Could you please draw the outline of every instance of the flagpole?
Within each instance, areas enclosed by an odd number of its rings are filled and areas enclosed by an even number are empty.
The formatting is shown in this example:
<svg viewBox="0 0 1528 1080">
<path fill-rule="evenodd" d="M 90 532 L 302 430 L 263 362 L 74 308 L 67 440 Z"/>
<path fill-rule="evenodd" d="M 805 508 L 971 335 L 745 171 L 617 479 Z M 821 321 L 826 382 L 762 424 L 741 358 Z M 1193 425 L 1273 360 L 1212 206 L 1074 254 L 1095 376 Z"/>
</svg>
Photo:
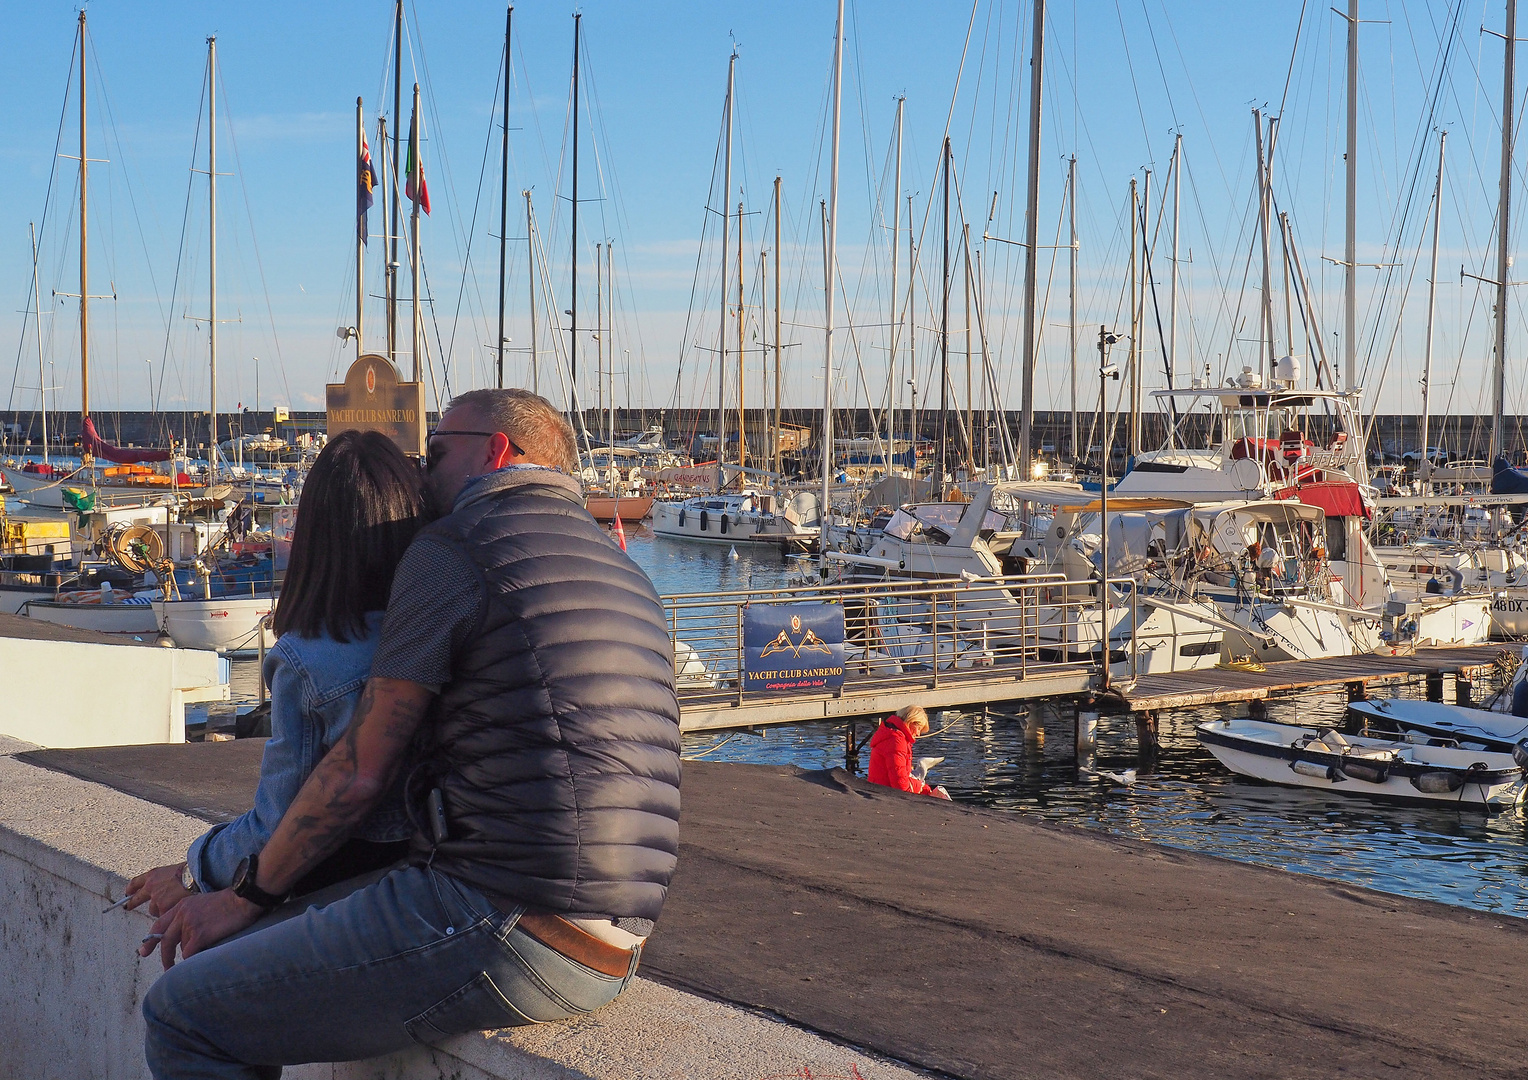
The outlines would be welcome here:
<svg viewBox="0 0 1528 1080">
<path fill-rule="evenodd" d="M 420 254 L 419 243 L 419 226 L 420 204 L 424 196 L 424 177 L 419 132 L 419 119 L 420 93 L 419 84 L 415 83 L 413 94 L 413 110 L 410 133 L 410 180 L 413 184 L 411 219 L 412 324 L 413 382 L 420 382 L 422 378 L 421 349 L 422 332 L 419 287 Z"/>
<path fill-rule="evenodd" d="M 356 313 L 355 331 L 357 359 L 363 352 L 362 341 L 364 298 L 364 255 L 367 220 L 361 206 L 360 185 L 362 181 L 359 170 L 364 164 L 368 169 L 364 124 L 364 112 L 362 98 L 358 96 L 356 101 L 357 141 L 357 232 L 355 249 L 356 253 Z"/>
<path fill-rule="evenodd" d="M 393 130 L 394 148 L 391 160 L 392 196 L 390 240 L 387 265 L 388 291 L 388 359 L 396 366 L 397 335 L 396 316 L 398 289 L 397 281 L 400 190 L 397 145 L 401 132 L 401 38 L 403 30 L 403 0 L 396 0 L 394 38 L 394 73 Z"/>
</svg>

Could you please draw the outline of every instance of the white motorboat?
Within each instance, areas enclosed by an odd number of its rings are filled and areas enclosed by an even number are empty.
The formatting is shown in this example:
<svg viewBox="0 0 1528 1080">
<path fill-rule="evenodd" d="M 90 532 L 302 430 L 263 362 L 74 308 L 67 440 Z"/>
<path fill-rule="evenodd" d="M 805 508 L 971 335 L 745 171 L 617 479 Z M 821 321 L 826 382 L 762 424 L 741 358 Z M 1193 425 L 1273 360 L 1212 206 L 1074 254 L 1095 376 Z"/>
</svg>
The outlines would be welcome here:
<svg viewBox="0 0 1528 1080">
<path fill-rule="evenodd" d="M 676 502 L 658 502 L 652 506 L 651 523 L 654 533 L 660 537 L 730 544 L 764 544 L 801 548 L 810 545 L 817 536 L 818 497 L 812 492 L 798 493 L 777 510 L 775 496 L 748 489 L 738 492 L 695 497 Z"/>
<path fill-rule="evenodd" d="M 1227 719 L 1202 723 L 1196 729 L 1199 740 L 1227 768 L 1240 775 L 1276 784 L 1382 799 L 1439 802 L 1482 809 L 1513 803 L 1522 794 L 1523 770 L 1511 754 L 1461 748 L 1449 740 L 1433 740 L 1421 735 L 1391 739 L 1343 735 L 1335 730 L 1242 719 Z"/>
<path fill-rule="evenodd" d="M 152 602 L 145 596 L 103 589 L 61 593 L 57 599 L 28 601 L 21 609 L 21 613 L 35 620 L 101 633 L 152 639 L 160 630 L 160 621 Z"/>
<path fill-rule="evenodd" d="M 1508 753 L 1521 741 L 1528 739 L 1528 718 L 1507 713 L 1412 699 L 1393 698 L 1351 702 L 1348 707 L 1350 714 L 1360 719 L 1369 731 L 1398 730 L 1402 732 L 1416 732 L 1437 738 L 1452 739 L 1464 747 Z"/>
</svg>

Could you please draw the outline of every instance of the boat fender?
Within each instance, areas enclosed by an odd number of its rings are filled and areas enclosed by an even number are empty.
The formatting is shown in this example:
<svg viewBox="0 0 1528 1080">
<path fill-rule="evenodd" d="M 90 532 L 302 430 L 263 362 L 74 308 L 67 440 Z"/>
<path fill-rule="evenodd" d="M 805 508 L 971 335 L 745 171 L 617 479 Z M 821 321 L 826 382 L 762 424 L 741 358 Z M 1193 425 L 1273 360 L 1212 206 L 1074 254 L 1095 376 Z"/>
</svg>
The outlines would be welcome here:
<svg viewBox="0 0 1528 1080">
<path fill-rule="evenodd" d="M 680 509 L 678 517 L 678 524 L 681 529 L 686 525 L 686 510 Z"/>
<path fill-rule="evenodd" d="M 1409 778 L 1412 786 L 1420 792 L 1427 794 L 1444 794 L 1458 791 L 1464 786 L 1464 775 L 1458 772 L 1438 770 L 1420 773 Z"/>
<path fill-rule="evenodd" d="M 708 531 L 709 521 L 709 514 L 707 510 L 701 510 L 700 515 L 700 530 L 703 532 Z"/>
<path fill-rule="evenodd" d="M 1390 767 L 1386 764 L 1378 764 L 1356 760 L 1345 756 L 1340 763 L 1339 770 L 1342 775 L 1352 779 L 1375 784 L 1384 784 L 1388 779 Z"/>
<path fill-rule="evenodd" d="M 1339 778 L 1336 767 L 1314 762 L 1296 759 L 1289 764 L 1291 769 L 1298 774 L 1335 781 Z"/>
</svg>

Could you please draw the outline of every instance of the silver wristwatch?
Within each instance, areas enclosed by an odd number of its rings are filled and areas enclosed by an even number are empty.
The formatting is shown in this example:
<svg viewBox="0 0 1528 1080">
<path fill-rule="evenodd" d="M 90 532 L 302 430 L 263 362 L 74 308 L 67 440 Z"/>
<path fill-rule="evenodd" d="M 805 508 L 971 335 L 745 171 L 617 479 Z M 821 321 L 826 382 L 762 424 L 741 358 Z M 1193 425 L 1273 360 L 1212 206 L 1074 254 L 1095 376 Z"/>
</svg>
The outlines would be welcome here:
<svg viewBox="0 0 1528 1080">
<path fill-rule="evenodd" d="M 183 864 L 180 874 L 180 883 L 185 890 L 189 893 L 199 893 L 201 890 L 195 879 L 188 862 Z"/>
</svg>

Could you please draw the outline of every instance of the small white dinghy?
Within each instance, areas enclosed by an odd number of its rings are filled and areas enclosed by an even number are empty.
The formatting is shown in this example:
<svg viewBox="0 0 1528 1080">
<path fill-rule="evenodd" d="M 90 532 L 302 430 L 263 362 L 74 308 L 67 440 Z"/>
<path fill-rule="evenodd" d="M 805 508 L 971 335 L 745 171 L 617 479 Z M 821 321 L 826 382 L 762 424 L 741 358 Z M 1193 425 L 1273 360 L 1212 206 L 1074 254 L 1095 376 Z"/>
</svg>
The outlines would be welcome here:
<svg viewBox="0 0 1528 1080">
<path fill-rule="evenodd" d="M 1370 732 L 1390 730 L 1421 733 L 1428 736 L 1454 740 L 1464 749 L 1510 753 L 1515 745 L 1528 737 L 1528 719 L 1508 713 L 1418 700 L 1395 698 L 1351 702 L 1348 708 L 1350 714 L 1358 718 Z"/>
<path fill-rule="evenodd" d="M 1220 762 L 1234 773 L 1286 786 L 1297 786 L 1373 798 L 1441 802 L 1482 809 L 1514 803 L 1522 791 L 1523 770 L 1511 754 L 1463 749 L 1418 736 L 1393 740 L 1344 735 L 1329 728 L 1318 729 L 1263 721 L 1230 719 L 1205 722 L 1195 729 L 1200 740 Z"/>
<path fill-rule="evenodd" d="M 1494 696 L 1495 707 L 1477 708 L 1401 698 L 1364 700 L 1350 703 L 1347 710 L 1369 731 L 1419 732 L 1431 736 L 1454 740 L 1464 749 L 1481 749 L 1509 753 L 1528 736 L 1528 647 L 1524 647 L 1516 674 L 1507 687 Z"/>
</svg>

